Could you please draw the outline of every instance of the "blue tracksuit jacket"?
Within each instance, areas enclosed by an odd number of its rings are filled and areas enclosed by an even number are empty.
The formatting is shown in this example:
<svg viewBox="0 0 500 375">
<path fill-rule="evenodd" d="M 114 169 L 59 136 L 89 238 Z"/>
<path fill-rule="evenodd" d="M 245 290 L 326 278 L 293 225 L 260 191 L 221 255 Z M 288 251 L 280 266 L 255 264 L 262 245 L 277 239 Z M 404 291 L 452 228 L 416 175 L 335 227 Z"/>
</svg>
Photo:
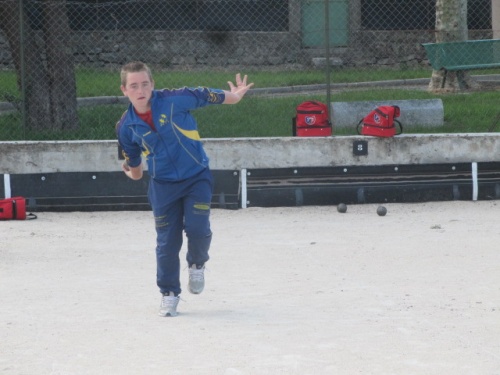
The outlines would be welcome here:
<svg viewBox="0 0 500 375">
<path fill-rule="evenodd" d="M 141 155 L 146 158 L 149 175 L 157 181 L 179 181 L 184 180 L 197 174 L 208 167 L 209 160 L 203 149 L 195 120 L 190 111 L 197 108 L 212 104 L 221 104 L 225 98 L 223 90 L 203 87 L 193 88 L 185 88 L 170 90 L 166 89 L 153 91 L 151 101 L 152 116 L 156 131 L 137 116 L 131 104 L 116 126 L 117 137 L 128 163 L 131 167 L 138 167 L 141 162 Z"/>
</svg>

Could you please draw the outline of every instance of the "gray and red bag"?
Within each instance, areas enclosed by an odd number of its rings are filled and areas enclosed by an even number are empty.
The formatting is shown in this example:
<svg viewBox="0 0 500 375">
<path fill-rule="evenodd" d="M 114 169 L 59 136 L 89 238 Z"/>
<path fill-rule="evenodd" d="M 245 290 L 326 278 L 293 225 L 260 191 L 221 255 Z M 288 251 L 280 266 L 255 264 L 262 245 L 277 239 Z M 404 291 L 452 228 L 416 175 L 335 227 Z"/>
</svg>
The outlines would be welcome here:
<svg viewBox="0 0 500 375">
<path fill-rule="evenodd" d="M 23 197 L 11 197 L 13 198 L 0 199 L 0 220 L 24 220 L 35 219 L 38 217 L 32 213 L 26 214 L 26 199 Z"/>
<path fill-rule="evenodd" d="M 400 116 L 400 108 L 397 106 L 385 106 L 379 106 L 373 110 L 358 123 L 357 128 L 358 135 L 368 135 L 382 137 L 390 137 L 401 134 L 403 130 L 401 123 L 396 118 Z M 396 123 L 399 127 L 399 132 L 397 132 Z"/>
</svg>

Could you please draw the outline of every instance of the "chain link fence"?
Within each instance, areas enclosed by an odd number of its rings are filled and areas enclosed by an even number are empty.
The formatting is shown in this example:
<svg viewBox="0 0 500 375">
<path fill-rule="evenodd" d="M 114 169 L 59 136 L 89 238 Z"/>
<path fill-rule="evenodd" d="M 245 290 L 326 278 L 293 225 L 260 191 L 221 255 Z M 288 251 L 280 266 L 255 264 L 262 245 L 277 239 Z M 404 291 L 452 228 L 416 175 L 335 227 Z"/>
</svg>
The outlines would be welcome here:
<svg viewBox="0 0 500 375">
<path fill-rule="evenodd" d="M 0 0 L 0 140 L 114 139 L 114 125 L 128 104 L 119 89 L 119 68 L 131 60 L 142 60 L 152 66 L 156 87 L 204 86 L 227 88 L 227 81 L 234 80 L 234 73 L 248 74 L 255 87 L 247 98 L 232 110 L 207 109 L 199 113 L 200 130 L 203 137 L 260 136 L 276 136 L 291 135 L 290 125 L 296 104 L 311 98 L 326 102 L 331 100 L 331 95 L 350 90 L 353 84 L 367 81 L 418 78 L 430 78 L 432 71 L 421 43 L 435 42 L 436 0 L 397 1 L 393 0 L 128 0 L 117 1 L 87 0 L 71 1 Z M 494 14 L 491 0 L 468 0 L 468 39 L 490 39 L 494 37 Z M 265 131 L 256 129 L 256 122 L 268 124 Z"/>
</svg>

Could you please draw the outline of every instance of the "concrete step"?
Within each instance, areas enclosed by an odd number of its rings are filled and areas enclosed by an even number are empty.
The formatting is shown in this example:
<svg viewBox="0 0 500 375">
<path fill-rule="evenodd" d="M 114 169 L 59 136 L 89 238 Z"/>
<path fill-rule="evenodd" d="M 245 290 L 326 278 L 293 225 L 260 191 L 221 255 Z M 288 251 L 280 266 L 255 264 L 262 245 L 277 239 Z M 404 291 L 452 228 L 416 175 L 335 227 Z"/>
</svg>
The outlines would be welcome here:
<svg viewBox="0 0 500 375">
<path fill-rule="evenodd" d="M 405 129 L 412 126 L 427 127 L 438 127 L 444 125 L 444 109 L 442 99 L 416 99 L 414 100 L 397 100 L 375 101 L 336 102 L 332 102 L 330 108 L 331 111 L 330 116 L 334 128 L 343 128 L 356 127 L 359 122 L 374 109 L 379 106 L 386 105 L 398 106 L 402 112 L 398 119 Z"/>
</svg>

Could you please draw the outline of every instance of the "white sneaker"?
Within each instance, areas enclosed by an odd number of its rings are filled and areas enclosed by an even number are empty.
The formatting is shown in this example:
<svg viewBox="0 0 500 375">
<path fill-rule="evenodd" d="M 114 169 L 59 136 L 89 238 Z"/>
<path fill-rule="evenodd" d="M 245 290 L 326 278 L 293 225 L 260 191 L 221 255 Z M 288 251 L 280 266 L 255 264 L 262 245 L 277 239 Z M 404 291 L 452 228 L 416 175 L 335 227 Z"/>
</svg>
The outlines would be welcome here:
<svg viewBox="0 0 500 375">
<path fill-rule="evenodd" d="M 163 294 L 160 306 L 159 315 L 164 317 L 168 316 L 173 317 L 177 315 L 177 306 L 179 302 L 179 296 L 175 296 L 174 293 L 170 292 L 169 294 Z"/>
<path fill-rule="evenodd" d="M 194 264 L 189 268 L 189 282 L 188 286 L 189 290 L 192 294 L 199 294 L 203 291 L 205 283 L 204 278 L 204 273 L 205 267 L 203 266 L 199 268 Z"/>
</svg>

